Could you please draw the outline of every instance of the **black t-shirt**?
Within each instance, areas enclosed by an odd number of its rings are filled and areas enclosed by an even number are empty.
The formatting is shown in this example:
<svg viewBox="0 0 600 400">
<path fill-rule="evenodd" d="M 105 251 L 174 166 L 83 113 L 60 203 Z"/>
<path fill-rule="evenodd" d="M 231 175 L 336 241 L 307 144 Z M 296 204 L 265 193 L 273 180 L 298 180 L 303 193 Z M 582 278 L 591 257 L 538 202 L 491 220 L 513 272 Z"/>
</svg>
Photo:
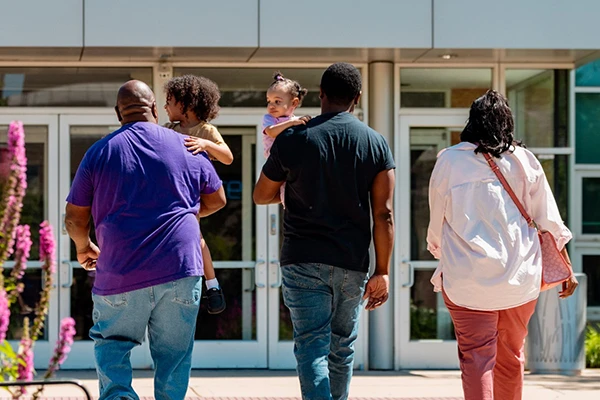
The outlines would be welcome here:
<svg viewBox="0 0 600 400">
<path fill-rule="evenodd" d="M 281 133 L 272 146 L 270 156 L 262 169 L 266 177 L 274 181 L 286 181 L 284 223 L 284 239 L 281 255 L 281 266 L 296 263 L 320 263 L 352 270 L 367 272 L 369 267 L 368 251 L 371 239 L 370 191 L 375 177 L 379 172 L 395 168 L 393 156 L 385 139 L 351 114 L 343 112 L 325 114 L 312 119 L 305 125 L 298 126 Z"/>
</svg>

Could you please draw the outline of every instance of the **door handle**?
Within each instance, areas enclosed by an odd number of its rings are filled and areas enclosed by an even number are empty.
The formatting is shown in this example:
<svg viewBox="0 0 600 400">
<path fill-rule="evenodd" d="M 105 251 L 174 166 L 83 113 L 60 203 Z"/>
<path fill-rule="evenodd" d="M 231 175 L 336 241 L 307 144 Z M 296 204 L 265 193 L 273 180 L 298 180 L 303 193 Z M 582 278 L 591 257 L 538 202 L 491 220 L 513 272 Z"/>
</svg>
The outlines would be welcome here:
<svg viewBox="0 0 600 400">
<path fill-rule="evenodd" d="M 271 284 L 271 288 L 280 288 L 282 285 L 282 278 L 280 265 L 279 260 L 271 260 L 270 263 L 270 267 L 274 267 L 277 268 L 277 279 L 275 283 Z"/>
<path fill-rule="evenodd" d="M 414 284 L 414 267 L 412 263 L 408 260 L 403 260 L 402 263 L 408 265 L 409 271 L 409 280 L 408 282 L 403 284 L 402 287 L 407 288 L 411 288 Z"/>
<path fill-rule="evenodd" d="M 69 288 L 72 286 L 73 282 L 73 269 L 72 262 L 69 260 L 63 260 L 62 259 L 61 264 L 66 265 L 68 266 L 68 270 L 67 274 L 68 278 L 66 282 L 61 285 L 64 288 Z"/>
<path fill-rule="evenodd" d="M 271 214 L 270 217 L 270 234 L 271 236 L 275 236 L 277 233 L 277 218 L 276 214 Z"/>
<path fill-rule="evenodd" d="M 266 264 L 265 260 L 260 259 L 258 260 L 257 260 L 255 264 L 254 275 L 255 286 L 258 288 L 265 288 L 266 286 L 266 284 L 262 282 L 259 282 L 257 278 L 256 279 L 256 275 L 260 273 L 259 268 L 260 267 Z"/>
<path fill-rule="evenodd" d="M 66 225 L 65 220 L 66 214 L 64 213 L 62 214 L 61 223 L 61 227 L 62 235 L 67 235 L 68 233 L 66 229 Z"/>
</svg>

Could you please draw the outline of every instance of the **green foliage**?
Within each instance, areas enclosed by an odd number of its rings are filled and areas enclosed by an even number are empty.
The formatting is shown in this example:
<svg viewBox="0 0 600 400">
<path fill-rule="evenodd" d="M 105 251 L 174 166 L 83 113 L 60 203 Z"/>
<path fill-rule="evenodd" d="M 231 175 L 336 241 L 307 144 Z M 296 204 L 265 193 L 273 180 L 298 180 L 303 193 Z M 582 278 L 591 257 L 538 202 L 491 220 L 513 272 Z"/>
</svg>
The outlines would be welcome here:
<svg viewBox="0 0 600 400">
<path fill-rule="evenodd" d="M 590 326 L 587 329 L 585 345 L 586 357 L 586 368 L 600 368 L 600 330 Z"/>
<path fill-rule="evenodd" d="M 410 314 L 411 324 L 410 328 L 411 336 L 411 340 L 428 339 L 437 339 L 437 318 L 436 311 L 433 309 L 425 307 L 420 307 L 414 304 L 411 304 L 410 309 L 411 313 Z"/>
</svg>

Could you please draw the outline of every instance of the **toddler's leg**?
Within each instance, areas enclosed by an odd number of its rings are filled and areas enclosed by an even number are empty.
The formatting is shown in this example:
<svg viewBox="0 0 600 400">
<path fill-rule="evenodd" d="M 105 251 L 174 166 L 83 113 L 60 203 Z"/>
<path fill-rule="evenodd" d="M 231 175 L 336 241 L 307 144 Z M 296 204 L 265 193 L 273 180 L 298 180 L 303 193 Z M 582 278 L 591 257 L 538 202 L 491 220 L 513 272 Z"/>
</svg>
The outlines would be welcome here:
<svg viewBox="0 0 600 400">
<path fill-rule="evenodd" d="M 216 277 L 211 255 L 208 247 L 203 237 L 201 239 L 201 246 L 204 270 L 205 282 L 207 289 L 206 293 L 207 299 L 207 309 L 210 314 L 218 314 L 225 310 L 226 304 L 223 292 Z"/>
<path fill-rule="evenodd" d="M 209 249 L 205 242 L 204 238 L 201 238 L 201 247 L 203 262 L 204 272 L 204 276 L 206 281 L 216 279 L 214 267 Z M 207 288 L 211 288 L 208 285 L 207 283 Z M 216 286 L 218 287 L 218 282 Z"/>
</svg>

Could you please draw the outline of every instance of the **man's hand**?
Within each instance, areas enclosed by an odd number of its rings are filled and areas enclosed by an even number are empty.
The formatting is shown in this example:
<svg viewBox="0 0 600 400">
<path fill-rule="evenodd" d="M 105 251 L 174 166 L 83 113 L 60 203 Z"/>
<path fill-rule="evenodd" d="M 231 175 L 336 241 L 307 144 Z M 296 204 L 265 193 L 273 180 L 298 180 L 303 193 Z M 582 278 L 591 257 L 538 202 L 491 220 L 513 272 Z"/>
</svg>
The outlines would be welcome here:
<svg viewBox="0 0 600 400">
<path fill-rule="evenodd" d="M 97 260 L 99 256 L 100 252 L 99 248 L 92 242 L 90 241 L 87 247 L 81 249 L 77 249 L 77 257 L 78 261 L 85 270 L 90 271 L 95 270 Z"/>
<path fill-rule="evenodd" d="M 192 152 L 194 155 L 204 151 L 208 151 L 209 147 L 212 143 L 212 142 L 206 139 L 199 138 L 195 137 L 188 136 L 190 137 L 185 138 L 185 145 L 188 151 Z"/>
<path fill-rule="evenodd" d="M 306 115 L 301 117 L 300 117 L 293 120 L 293 125 L 304 125 L 309 121 L 310 121 L 312 117 L 310 115 Z"/>
<path fill-rule="evenodd" d="M 367 306 L 366 304 L 365 309 L 369 310 L 373 310 L 382 305 L 387 301 L 389 294 L 389 275 L 385 274 L 377 274 L 372 276 L 371 276 L 366 285 L 365 292 L 363 298 L 364 300 L 368 299 Z"/>
</svg>

